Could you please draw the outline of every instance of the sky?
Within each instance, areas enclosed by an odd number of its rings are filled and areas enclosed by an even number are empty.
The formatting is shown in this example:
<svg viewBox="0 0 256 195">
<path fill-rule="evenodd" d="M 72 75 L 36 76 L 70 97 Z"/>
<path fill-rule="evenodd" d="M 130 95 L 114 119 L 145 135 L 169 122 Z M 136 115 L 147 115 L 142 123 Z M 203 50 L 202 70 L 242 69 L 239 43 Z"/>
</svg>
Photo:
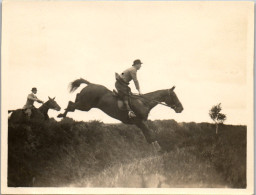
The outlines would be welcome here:
<svg viewBox="0 0 256 195">
<path fill-rule="evenodd" d="M 69 83 L 78 78 L 83 78 L 93 83 L 102 84 L 112 90 L 115 82 L 114 73 L 119 73 L 130 67 L 135 59 L 140 59 L 143 63 L 142 67 L 138 72 L 138 77 L 143 94 L 161 89 L 166 89 L 176 86 L 175 91 L 184 108 L 183 112 L 178 114 L 169 108 L 159 105 L 150 112 L 149 119 L 173 119 L 179 122 L 212 122 L 208 114 L 211 107 L 221 102 L 222 112 L 227 115 L 226 124 L 247 124 L 248 118 L 248 100 L 252 101 L 248 87 L 252 86 L 252 49 L 250 45 L 253 35 L 253 2 L 215 2 L 211 1 L 191 2 L 171 2 L 165 1 L 157 2 L 151 1 L 143 2 L 133 1 L 125 2 L 111 1 L 113 2 L 101 1 L 95 2 L 89 1 L 77 2 L 61 1 L 4 1 L 3 6 L 3 64 L 4 70 L 6 102 L 8 109 L 22 108 L 32 87 L 38 87 L 38 98 L 47 101 L 48 97 L 56 97 L 56 101 L 62 108 L 61 113 L 66 107 L 69 100 L 74 101 L 77 93 L 87 85 L 83 85 L 71 95 L 68 90 Z M 119 122 L 96 108 L 88 112 L 76 111 L 67 115 L 73 119 L 86 121 L 93 120 L 98 120 L 108 123 L 114 123 Z M 50 110 L 48 114 L 56 119 L 58 112 Z M 130 85 L 133 92 L 137 92 L 132 81 Z M 41 104 L 35 103 L 36 108 Z"/>
</svg>

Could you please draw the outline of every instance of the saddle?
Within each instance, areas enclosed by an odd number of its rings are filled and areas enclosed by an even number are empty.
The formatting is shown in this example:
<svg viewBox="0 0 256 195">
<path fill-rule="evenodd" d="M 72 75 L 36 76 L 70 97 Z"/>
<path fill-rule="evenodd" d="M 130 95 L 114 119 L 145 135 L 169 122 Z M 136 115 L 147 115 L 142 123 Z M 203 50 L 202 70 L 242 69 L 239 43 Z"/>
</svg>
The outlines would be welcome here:
<svg viewBox="0 0 256 195">
<path fill-rule="evenodd" d="M 119 109 L 123 111 L 127 110 L 126 109 L 126 107 L 122 98 L 117 91 L 118 90 L 113 89 L 113 94 L 117 99 L 117 104 Z M 130 105 L 130 100 L 129 103 Z"/>
</svg>

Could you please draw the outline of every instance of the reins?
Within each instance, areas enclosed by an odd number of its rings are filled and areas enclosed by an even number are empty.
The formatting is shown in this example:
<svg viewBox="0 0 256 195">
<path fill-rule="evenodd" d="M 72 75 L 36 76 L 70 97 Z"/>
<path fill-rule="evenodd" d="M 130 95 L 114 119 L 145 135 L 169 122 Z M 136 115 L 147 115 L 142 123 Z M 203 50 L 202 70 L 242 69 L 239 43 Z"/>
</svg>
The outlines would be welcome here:
<svg viewBox="0 0 256 195">
<path fill-rule="evenodd" d="M 140 95 L 135 93 L 134 95 L 134 93 L 128 96 L 133 97 L 131 96 L 135 97 L 133 96 L 138 97 L 139 97 L 144 99 L 148 101 L 154 102 L 158 104 L 160 104 L 164 106 L 170 107 L 172 107 L 166 104 L 155 100 L 149 99 Z"/>
</svg>

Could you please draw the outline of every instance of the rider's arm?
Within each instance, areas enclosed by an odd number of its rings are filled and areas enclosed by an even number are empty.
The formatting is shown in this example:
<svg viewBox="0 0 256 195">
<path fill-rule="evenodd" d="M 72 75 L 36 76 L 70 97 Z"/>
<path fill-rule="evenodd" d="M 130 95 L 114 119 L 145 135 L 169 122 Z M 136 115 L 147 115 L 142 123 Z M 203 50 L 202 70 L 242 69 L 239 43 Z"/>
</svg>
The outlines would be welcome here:
<svg viewBox="0 0 256 195">
<path fill-rule="evenodd" d="M 43 101 L 38 99 L 37 102 L 39 103 L 43 103 Z"/>
<path fill-rule="evenodd" d="M 141 94 L 139 83 L 137 77 L 137 72 L 138 71 L 134 70 L 132 72 L 131 70 L 131 75 L 134 82 L 136 88 L 139 92 Z"/>
<path fill-rule="evenodd" d="M 42 101 L 35 96 L 36 95 L 29 94 L 28 97 L 28 99 L 39 102 L 39 103 L 43 103 L 43 101 Z"/>
</svg>

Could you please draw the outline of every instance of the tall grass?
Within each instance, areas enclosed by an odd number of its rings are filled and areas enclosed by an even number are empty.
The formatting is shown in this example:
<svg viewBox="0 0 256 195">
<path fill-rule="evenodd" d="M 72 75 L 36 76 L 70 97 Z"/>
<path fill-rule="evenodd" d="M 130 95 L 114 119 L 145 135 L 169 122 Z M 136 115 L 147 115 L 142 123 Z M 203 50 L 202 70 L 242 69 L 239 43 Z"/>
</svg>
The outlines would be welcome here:
<svg viewBox="0 0 256 195">
<path fill-rule="evenodd" d="M 46 123 L 34 120 L 31 125 L 19 125 L 9 124 L 8 131 L 8 186 L 16 187 L 27 186 L 47 187 L 66 186 L 93 187 L 224 187 L 246 188 L 246 126 L 240 126 L 224 125 L 220 127 L 220 134 L 216 136 L 214 126 L 207 123 L 178 123 L 174 120 L 160 121 L 149 121 L 148 126 L 156 131 L 161 147 L 168 152 L 164 154 L 155 154 L 152 146 L 146 142 L 141 130 L 131 125 L 118 124 L 112 125 L 105 124 L 98 121 L 84 122 L 76 122 L 68 117 L 59 122 L 52 120 Z"/>
</svg>

